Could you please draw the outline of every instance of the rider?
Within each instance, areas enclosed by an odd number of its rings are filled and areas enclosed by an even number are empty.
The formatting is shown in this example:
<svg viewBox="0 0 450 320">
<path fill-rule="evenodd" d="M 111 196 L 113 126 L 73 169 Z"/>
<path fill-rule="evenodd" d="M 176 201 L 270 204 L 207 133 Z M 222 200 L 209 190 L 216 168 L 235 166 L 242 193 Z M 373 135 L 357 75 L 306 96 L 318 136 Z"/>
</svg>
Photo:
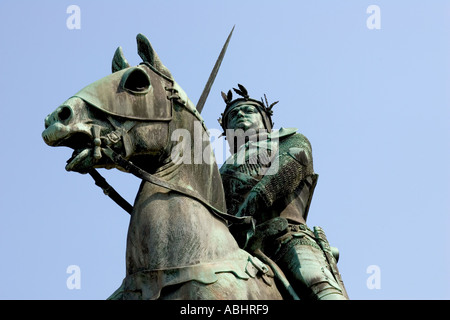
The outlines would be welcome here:
<svg viewBox="0 0 450 320">
<path fill-rule="evenodd" d="M 314 173 L 311 145 L 307 138 L 292 128 L 272 131 L 272 108 L 277 102 L 268 105 L 267 99 L 260 101 L 250 98 L 245 87 L 238 85 L 239 89 L 232 89 L 242 97 L 233 100 L 231 90 L 226 94 L 222 92 L 226 107 L 219 120 L 230 147 L 231 156 L 220 169 L 226 196 L 228 212 L 239 217 L 252 216 L 256 224 L 252 235 L 238 225 L 231 225 L 230 229 L 242 247 L 272 263 L 276 269 L 280 269 L 279 276 L 285 280 L 286 286 L 292 297 L 308 300 L 314 299 L 349 299 L 337 267 L 336 253 L 329 244 L 322 229 L 316 226 L 312 231 L 306 226 L 306 219 L 318 175 Z"/>
</svg>

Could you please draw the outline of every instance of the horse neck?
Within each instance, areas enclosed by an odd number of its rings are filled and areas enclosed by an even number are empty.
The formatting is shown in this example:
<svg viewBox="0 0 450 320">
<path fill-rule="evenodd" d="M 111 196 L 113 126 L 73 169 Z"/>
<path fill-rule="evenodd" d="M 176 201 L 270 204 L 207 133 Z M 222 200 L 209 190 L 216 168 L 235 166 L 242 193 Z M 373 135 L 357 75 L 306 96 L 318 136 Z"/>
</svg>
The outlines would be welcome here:
<svg viewBox="0 0 450 320">
<path fill-rule="evenodd" d="M 141 186 L 135 201 L 135 210 L 131 218 L 127 246 L 127 272 L 133 274 L 136 270 L 173 268 L 181 265 L 186 266 L 199 263 L 223 260 L 237 253 L 239 249 L 225 222 L 213 215 L 209 209 L 202 203 L 182 193 L 171 191 L 148 182 L 144 181 Z M 185 134 L 185 145 L 180 144 L 179 140 L 169 141 L 169 148 L 164 152 L 167 156 L 164 162 L 153 174 L 171 184 L 192 190 L 198 194 L 212 206 L 225 212 L 225 202 L 223 189 L 219 171 L 214 159 L 213 154 L 208 152 L 209 141 L 194 136 L 195 117 L 181 111 L 174 114 L 170 132 L 174 133 L 178 129 L 185 129 L 181 133 Z M 194 142 L 199 144 L 206 157 L 201 161 L 194 154 Z M 189 155 L 184 161 L 178 162 L 173 161 L 173 154 L 180 151 Z"/>
<path fill-rule="evenodd" d="M 209 204 L 222 211 L 226 210 L 224 191 L 220 174 L 211 146 L 207 132 L 200 117 L 194 113 L 189 111 L 188 107 L 183 107 L 174 112 L 174 117 L 169 127 L 169 146 L 165 153 L 166 158 L 162 166 L 157 169 L 155 174 L 166 181 L 194 191 L 200 195 L 203 199 L 207 200 Z"/>
</svg>

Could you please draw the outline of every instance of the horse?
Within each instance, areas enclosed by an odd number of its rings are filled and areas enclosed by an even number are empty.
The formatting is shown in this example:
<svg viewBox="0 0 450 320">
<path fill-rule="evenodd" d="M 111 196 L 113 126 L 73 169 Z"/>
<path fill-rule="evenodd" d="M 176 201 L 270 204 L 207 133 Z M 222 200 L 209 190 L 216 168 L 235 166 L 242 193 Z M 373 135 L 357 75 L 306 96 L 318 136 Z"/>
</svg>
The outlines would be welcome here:
<svg viewBox="0 0 450 320">
<path fill-rule="evenodd" d="M 124 55 L 121 47 L 117 48 L 112 60 L 112 73 L 82 89 L 63 103 L 45 119 L 45 129 L 42 134 L 45 143 L 52 147 L 63 146 L 74 149 L 73 155 L 67 161 L 66 170 L 86 174 L 98 168 L 115 169 L 134 174 L 142 179 L 131 213 L 126 244 L 126 273 L 121 286 L 109 298 L 127 300 L 131 299 L 248 300 L 275 300 L 284 299 L 277 286 L 273 268 L 255 256 L 240 248 L 229 230 L 229 220 L 233 217 L 226 215 L 225 197 L 220 175 L 208 137 L 208 131 L 199 112 L 156 53 L 149 41 L 143 34 L 137 34 L 138 53 L 143 63 L 131 67 Z"/>
</svg>

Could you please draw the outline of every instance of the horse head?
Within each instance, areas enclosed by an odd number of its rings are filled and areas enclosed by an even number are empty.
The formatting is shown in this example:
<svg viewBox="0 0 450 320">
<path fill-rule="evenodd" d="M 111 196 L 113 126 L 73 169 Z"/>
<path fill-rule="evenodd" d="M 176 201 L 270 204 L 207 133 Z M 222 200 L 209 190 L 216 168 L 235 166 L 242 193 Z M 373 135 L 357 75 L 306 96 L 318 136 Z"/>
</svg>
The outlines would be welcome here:
<svg viewBox="0 0 450 320">
<path fill-rule="evenodd" d="M 113 73 L 87 86 L 66 101 L 45 119 L 45 129 L 42 135 L 46 143 L 51 146 L 66 146 L 75 150 L 68 162 L 65 170 L 85 173 L 91 168 L 107 168 L 118 167 L 102 154 L 101 147 L 107 145 L 122 153 L 127 158 L 161 155 L 168 138 L 168 124 L 172 118 L 172 113 L 173 95 L 175 83 L 169 71 L 162 63 L 145 36 L 139 34 L 137 38 L 138 42 L 138 52 L 143 61 L 140 65 L 131 67 L 125 58 L 120 47 L 116 50 L 112 63 L 112 69 Z M 146 167 L 151 162 L 146 161 Z"/>
</svg>

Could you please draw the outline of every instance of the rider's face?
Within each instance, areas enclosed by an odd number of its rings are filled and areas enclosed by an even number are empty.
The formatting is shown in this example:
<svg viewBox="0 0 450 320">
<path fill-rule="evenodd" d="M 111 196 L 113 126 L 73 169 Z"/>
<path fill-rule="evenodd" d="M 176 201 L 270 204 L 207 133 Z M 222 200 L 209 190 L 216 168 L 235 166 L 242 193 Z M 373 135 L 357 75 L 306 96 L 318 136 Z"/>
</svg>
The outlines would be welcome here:
<svg viewBox="0 0 450 320">
<path fill-rule="evenodd" d="M 235 107 L 230 111 L 228 115 L 227 128 L 236 130 L 237 129 L 241 129 L 245 131 L 252 129 L 256 130 L 265 128 L 261 114 L 259 112 L 255 106 L 248 104 L 242 104 Z"/>
</svg>

